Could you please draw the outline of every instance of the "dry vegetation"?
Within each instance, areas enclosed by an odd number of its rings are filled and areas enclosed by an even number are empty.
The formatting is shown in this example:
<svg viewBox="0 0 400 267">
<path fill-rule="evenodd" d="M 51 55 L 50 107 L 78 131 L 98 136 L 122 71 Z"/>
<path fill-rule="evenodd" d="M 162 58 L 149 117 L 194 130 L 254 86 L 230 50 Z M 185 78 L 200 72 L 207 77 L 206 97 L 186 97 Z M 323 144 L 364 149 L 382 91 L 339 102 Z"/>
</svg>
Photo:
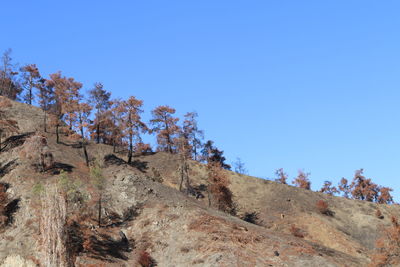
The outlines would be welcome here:
<svg viewBox="0 0 400 267">
<path fill-rule="evenodd" d="M 211 141 L 203 142 L 203 132 L 197 126 L 197 113 L 188 112 L 180 124 L 175 109 L 168 106 L 158 106 L 152 112 L 152 119 L 146 124 L 141 118 L 143 101 L 132 96 L 125 100 L 113 100 L 100 83 L 96 83 L 86 100 L 81 91 L 82 84 L 71 77 L 65 77 L 59 71 L 44 79 L 35 65 L 26 65 L 20 70 L 24 73 L 25 91 L 20 91 L 15 75 L 0 69 L 0 94 L 14 100 L 19 99 L 30 104 L 38 100 L 41 109 L 0 97 L 0 249 L 0 266 L 32 266 L 33 262 L 48 266 L 175 266 L 331 266 L 387 266 L 399 264 L 399 225 L 395 216 L 389 221 L 388 214 L 399 215 L 400 209 L 393 202 L 390 188 L 377 185 L 360 170 L 356 171 L 352 180 L 342 179 L 337 187 L 327 180 L 319 192 L 311 192 L 310 173 L 300 171 L 292 182 L 293 186 L 287 185 L 289 177 L 282 168 L 276 171 L 277 179 L 273 182 L 246 176 L 244 167 L 240 159 L 235 166 L 238 173 L 231 172 L 222 151 Z M 147 133 L 156 134 L 157 147 L 153 149 L 142 141 L 142 135 Z M 89 118 L 93 110 L 93 123 Z"/>
</svg>

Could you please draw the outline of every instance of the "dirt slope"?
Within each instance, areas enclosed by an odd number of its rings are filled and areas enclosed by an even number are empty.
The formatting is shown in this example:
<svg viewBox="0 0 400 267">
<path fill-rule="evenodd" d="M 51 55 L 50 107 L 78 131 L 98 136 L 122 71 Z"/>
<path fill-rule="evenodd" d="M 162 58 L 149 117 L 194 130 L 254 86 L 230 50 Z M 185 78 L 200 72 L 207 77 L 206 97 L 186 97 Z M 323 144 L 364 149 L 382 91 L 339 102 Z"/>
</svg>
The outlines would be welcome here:
<svg viewBox="0 0 400 267">
<path fill-rule="evenodd" d="M 105 163 L 104 173 L 107 179 L 106 192 L 107 197 L 102 210 L 104 218 L 123 217 L 131 210 L 130 220 L 100 228 L 93 226 L 90 231 L 98 246 L 94 251 L 81 251 L 76 259 L 76 266 L 136 266 L 141 253 L 146 250 L 160 266 L 366 266 L 380 228 L 390 224 L 390 214 L 399 215 L 400 211 L 397 205 L 378 205 L 385 219 L 375 218 L 376 204 L 334 197 L 268 181 L 229 172 L 230 186 L 238 206 L 239 216 L 246 212 L 259 211 L 261 223 L 256 225 L 245 222 L 240 219 L 209 208 L 207 197 L 197 199 L 178 192 L 179 180 L 177 174 L 178 160 L 176 156 L 165 153 L 159 153 L 135 158 L 135 163 L 131 166 L 124 163 L 124 153 L 117 153 L 115 158 L 109 158 Z M 37 173 L 20 158 L 20 151 L 23 146 L 23 136 L 21 140 L 0 153 L 0 182 L 9 184 L 8 194 L 15 202 L 12 222 L 0 233 L 0 266 L 10 266 L 9 261 L 21 262 L 19 256 L 34 266 L 41 258 L 38 214 L 40 209 L 35 208 L 36 198 L 32 191 L 33 186 L 39 181 L 47 185 L 56 183 L 58 176 L 51 173 Z M 56 144 L 53 133 L 41 133 L 46 136 L 58 167 L 70 171 L 69 175 L 80 182 L 90 192 L 88 170 L 84 165 L 82 150 L 63 136 L 61 144 Z M 43 114 L 40 109 L 23 104 L 13 102 L 13 106 L 7 112 L 8 118 L 18 121 L 21 133 L 40 131 Z M 206 183 L 206 169 L 202 164 L 191 162 L 191 184 L 198 187 Z M 91 143 L 88 148 L 89 157 L 103 160 L 105 156 L 112 153 L 111 147 Z M 315 204 L 320 199 L 327 201 L 334 216 L 326 216 L 316 211 Z M 289 230 L 293 224 L 305 233 L 304 239 L 292 235 Z M 164 181 L 160 183 L 151 180 L 155 169 L 159 171 Z M 1 265 L 6 259 L 9 265 Z"/>
</svg>

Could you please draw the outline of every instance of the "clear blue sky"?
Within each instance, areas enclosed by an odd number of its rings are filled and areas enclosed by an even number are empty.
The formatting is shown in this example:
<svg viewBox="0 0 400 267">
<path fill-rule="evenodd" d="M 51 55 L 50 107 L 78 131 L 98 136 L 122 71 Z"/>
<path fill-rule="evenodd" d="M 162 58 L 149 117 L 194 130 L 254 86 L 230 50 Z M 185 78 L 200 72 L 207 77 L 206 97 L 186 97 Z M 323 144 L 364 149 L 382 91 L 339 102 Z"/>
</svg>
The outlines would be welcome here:
<svg viewBox="0 0 400 267">
<path fill-rule="evenodd" d="M 44 75 L 60 70 L 82 82 L 87 90 L 98 80 L 117 97 L 135 96 L 144 100 L 147 119 L 151 109 L 158 105 L 167 104 L 177 109 L 179 115 L 195 109 L 200 115 L 199 123 L 206 133 L 206 138 L 214 140 L 219 148 L 224 150 L 229 162 L 241 157 L 252 175 L 271 178 L 277 168 L 283 168 L 293 177 L 299 168 L 310 172 L 314 190 L 318 189 L 325 179 L 336 182 L 342 177 L 352 178 L 355 169 L 365 168 L 366 176 L 373 178 L 376 183 L 394 188 L 397 202 L 400 195 L 400 18 L 400 1 L 332 1 L 210 1 L 55 1 L 20 1 L 2 1 L 0 21 L 1 29 L 0 50 L 12 48 L 15 61 L 22 63 L 36 63 Z"/>
</svg>

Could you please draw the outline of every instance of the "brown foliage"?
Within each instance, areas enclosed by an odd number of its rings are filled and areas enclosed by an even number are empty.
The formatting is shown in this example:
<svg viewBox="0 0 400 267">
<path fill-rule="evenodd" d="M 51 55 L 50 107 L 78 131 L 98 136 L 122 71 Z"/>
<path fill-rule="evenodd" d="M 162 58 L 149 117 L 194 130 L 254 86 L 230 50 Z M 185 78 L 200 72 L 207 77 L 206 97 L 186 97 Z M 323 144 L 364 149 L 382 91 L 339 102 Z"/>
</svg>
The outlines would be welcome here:
<svg viewBox="0 0 400 267">
<path fill-rule="evenodd" d="M 299 228 L 295 226 L 297 225 L 292 224 L 290 228 L 290 231 L 293 236 L 300 238 L 304 238 L 305 237 L 305 233 Z"/>
<path fill-rule="evenodd" d="M 370 180 L 372 179 L 367 179 L 363 174 L 363 169 L 360 169 L 355 172 L 354 178 L 352 183 L 351 186 L 352 191 L 351 192 L 352 196 L 354 199 L 370 201 L 371 202 L 378 199 L 379 187 Z"/>
<path fill-rule="evenodd" d="M 151 267 L 156 266 L 156 264 L 155 260 L 151 257 L 149 253 L 145 251 L 141 251 L 139 256 L 138 263 L 143 267 Z"/>
<path fill-rule="evenodd" d="M 375 245 L 376 253 L 372 257 L 372 262 L 370 266 L 378 267 L 389 266 L 398 266 L 400 263 L 400 226 L 396 217 L 392 217 L 391 222 L 392 220 L 392 226 L 388 227 L 383 230 L 382 237 L 377 240 Z"/>
<path fill-rule="evenodd" d="M 159 146 L 158 148 L 160 151 L 164 151 L 172 153 L 175 152 L 175 148 L 176 138 L 179 133 L 180 128 L 177 124 L 179 119 L 172 116 L 176 110 L 168 106 L 158 106 L 152 111 L 153 119 L 149 122 L 153 125 L 152 132 L 157 133 L 157 142 Z"/>
<path fill-rule="evenodd" d="M 389 204 L 393 203 L 393 198 L 390 193 L 390 192 L 394 190 L 388 187 L 382 187 L 379 189 L 379 193 L 380 193 L 377 199 L 377 202 L 380 204 Z"/>
<path fill-rule="evenodd" d="M 1 138 L 11 134 L 17 133 L 19 128 L 16 121 L 7 119 L 5 118 L 5 114 L 4 110 L 7 108 L 11 107 L 11 102 L 7 99 L 3 97 L 0 96 L 0 151 L 1 149 Z"/>
<path fill-rule="evenodd" d="M 348 180 L 344 178 L 342 178 L 338 186 L 338 191 L 342 193 L 342 194 L 345 198 L 349 198 L 351 194 L 351 189 L 349 183 L 348 185 Z"/>
<path fill-rule="evenodd" d="M 279 168 L 281 169 L 276 170 L 275 174 L 277 177 L 277 179 L 275 179 L 275 183 L 276 182 L 283 184 L 287 184 L 287 181 L 288 177 L 287 173 L 284 172 L 283 168 Z"/>
<path fill-rule="evenodd" d="M 310 174 L 311 173 L 305 173 L 304 171 L 300 170 L 298 171 L 298 175 L 292 182 L 292 184 L 296 185 L 297 187 L 309 190 L 311 189 L 311 183 L 308 178 Z"/>
<path fill-rule="evenodd" d="M 8 204 L 9 198 L 8 200 L 8 195 L 6 191 L 6 187 L 4 184 L 0 184 L 0 229 L 6 225 L 7 221 L 6 210 L 6 205 Z"/>
<path fill-rule="evenodd" d="M 212 204 L 220 210 L 233 214 L 235 213 L 235 206 L 233 200 L 233 195 L 231 191 L 228 187 L 230 183 L 227 176 L 222 168 L 219 163 L 211 162 L 207 165 L 208 173 L 209 191 L 211 194 L 213 200 L 210 199 L 210 206 L 212 202 Z"/>
<path fill-rule="evenodd" d="M 322 214 L 332 216 L 333 214 L 331 210 L 330 210 L 327 202 L 322 200 L 320 200 L 316 202 L 316 207 L 318 211 Z"/>
<path fill-rule="evenodd" d="M 138 141 L 135 143 L 142 143 L 142 140 L 140 134 L 147 132 L 148 128 L 141 118 L 141 113 L 143 113 L 142 107 L 144 101 L 136 99 L 133 95 L 126 101 L 121 101 L 119 106 L 117 109 L 117 116 L 119 119 L 119 124 L 122 135 L 128 142 L 128 163 L 131 163 L 132 161 L 134 146 L 134 138 Z"/>
<path fill-rule="evenodd" d="M 379 219 L 384 219 L 384 217 L 381 211 L 379 210 L 381 209 L 377 209 L 375 213 L 375 216 Z"/>
<path fill-rule="evenodd" d="M 12 62 L 11 54 L 12 50 L 8 48 L 4 53 L 1 59 L 0 68 L 0 96 L 4 96 L 13 100 L 17 99 L 19 94 L 22 90 L 21 87 L 16 79 L 18 73 L 16 70 L 15 66 Z"/>
</svg>

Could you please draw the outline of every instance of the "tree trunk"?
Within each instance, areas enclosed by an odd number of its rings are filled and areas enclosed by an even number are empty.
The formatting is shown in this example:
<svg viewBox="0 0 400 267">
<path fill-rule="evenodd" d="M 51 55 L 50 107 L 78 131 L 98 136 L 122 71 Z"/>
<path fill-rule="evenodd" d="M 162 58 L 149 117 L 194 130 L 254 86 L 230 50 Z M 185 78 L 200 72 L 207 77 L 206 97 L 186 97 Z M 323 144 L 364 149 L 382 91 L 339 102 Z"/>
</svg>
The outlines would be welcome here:
<svg viewBox="0 0 400 267">
<path fill-rule="evenodd" d="M 98 145 L 100 142 L 100 124 L 98 121 L 96 130 L 97 132 L 97 141 L 96 141 Z"/>
<path fill-rule="evenodd" d="M 88 168 L 90 164 L 88 155 L 85 142 L 83 140 L 82 145 L 84 154 L 86 163 L 86 165 Z"/>
<path fill-rule="evenodd" d="M 86 147 L 86 144 L 84 134 L 83 128 L 81 125 L 80 129 L 82 138 L 82 146 L 84 154 L 87 167 L 89 167 L 89 159 Z M 82 126 L 82 121 L 81 124 Z"/>
<path fill-rule="evenodd" d="M 44 132 L 46 133 L 47 132 L 46 121 L 46 112 L 44 109 Z"/>
<path fill-rule="evenodd" d="M 130 137 L 130 139 L 128 155 L 128 163 L 130 164 L 132 162 L 133 146 L 133 136 L 131 133 L 129 139 Z"/>
<path fill-rule="evenodd" d="M 101 226 L 101 214 L 102 204 L 101 206 L 102 202 L 102 196 L 101 193 L 99 197 L 98 208 L 98 225 L 100 229 Z"/>
<path fill-rule="evenodd" d="M 61 143 L 59 141 L 59 125 L 57 122 L 56 127 L 56 140 L 57 144 Z"/>
</svg>

